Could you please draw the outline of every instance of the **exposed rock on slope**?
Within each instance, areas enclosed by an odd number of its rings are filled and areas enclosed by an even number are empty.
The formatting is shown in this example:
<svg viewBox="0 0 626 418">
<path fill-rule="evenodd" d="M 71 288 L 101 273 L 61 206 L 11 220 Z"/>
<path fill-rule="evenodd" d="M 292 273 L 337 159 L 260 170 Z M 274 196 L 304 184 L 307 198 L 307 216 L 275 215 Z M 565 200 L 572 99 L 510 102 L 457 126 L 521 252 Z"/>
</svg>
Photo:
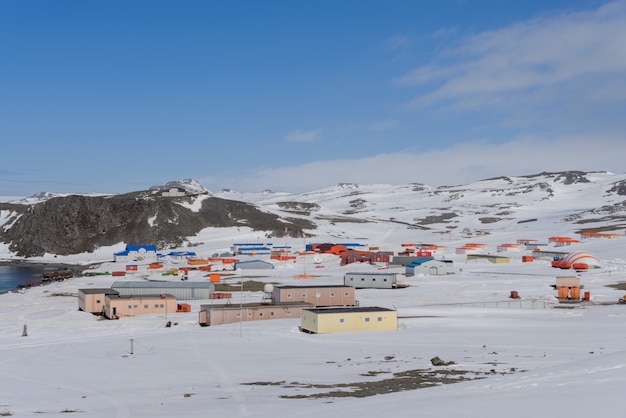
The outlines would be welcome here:
<svg viewBox="0 0 626 418">
<path fill-rule="evenodd" d="M 255 230 L 268 231 L 269 236 L 284 235 L 285 225 L 277 215 L 263 212 L 251 204 L 206 196 L 166 198 L 147 193 L 132 193 L 121 195 L 102 197 L 90 197 L 77 195 L 55 198 L 27 207 L 11 226 L 0 232 L 2 241 L 10 244 L 9 249 L 20 257 L 40 256 L 46 253 L 65 255 L 90 251 L 97 245 L 104 246 L 124 242 L 131 244 L 155 244 L 161 248 L 176 246 L 206 227 L 247 226 Z M 295 237 L 303 234 L 299 227 L 291 225 L 288 232 Z M 190 209 L 191 204 L 197 203 L 196 198 L 201 200 L 198 211 Z"/>
</svg>

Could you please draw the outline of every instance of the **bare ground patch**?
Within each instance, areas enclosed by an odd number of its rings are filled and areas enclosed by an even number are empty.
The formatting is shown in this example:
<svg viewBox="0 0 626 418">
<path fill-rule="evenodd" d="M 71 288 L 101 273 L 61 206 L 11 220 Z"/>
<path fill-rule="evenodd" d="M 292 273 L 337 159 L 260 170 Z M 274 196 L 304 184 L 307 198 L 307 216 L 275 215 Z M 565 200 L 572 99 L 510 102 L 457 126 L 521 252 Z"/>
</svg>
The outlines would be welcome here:
<svg viewBox="0 0 626 418">
<path fill-rule="evenodd" d="M 369 371 L 359 375 L 365 377 L 374 377 L 391 374 L 391 376 L 380 380 L 345 383 L 335 383 L 323 384 L 294 381 L 290 382 L 281 381 L 271 382 L 258 382 L 242 383 L 243 385 L 266 386 L 280 386 L 285 389 L 294 389 L 298 390 L 315 389 L 321 390 L 308 394 L 282 395 L 278 397 L 286 399 L 313 399 L 350 397 L 361 398 L 383 394 L 413 390 L 486 378 L 490 376 L 510 374 L 520 371 L 513 368 L 503 371 L 497 371 L 493 369 L 489 371 L 477 371 L 448 368 L 435 369 L 431 368 L 415 369 L 397 372 L 378 370 Z"/>
</svg>

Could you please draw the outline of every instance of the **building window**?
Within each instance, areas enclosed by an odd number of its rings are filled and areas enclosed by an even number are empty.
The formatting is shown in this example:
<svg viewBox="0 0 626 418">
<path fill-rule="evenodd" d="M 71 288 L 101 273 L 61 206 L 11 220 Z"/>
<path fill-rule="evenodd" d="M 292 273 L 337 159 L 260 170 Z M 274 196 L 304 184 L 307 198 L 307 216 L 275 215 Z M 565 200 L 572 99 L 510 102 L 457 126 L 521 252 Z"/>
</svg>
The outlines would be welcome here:
<svg viewBox="0 0 626 418">
<path fill-rule="evenodd" d="M 383 318 L 379 316 L 378 318 L 377 316 L 377 321 L 380 322 L 382 322 Z"/>
<path fill-rule="evenodd" d="M 148 304 L 144 304 L 144 309 L 148 309 L 149 305 Z"/>
<path fill-rule="evenodd" d="M 345 319 L 344 318 L 340 318 L 339 321 L 341 323 L 345 323 Z"/>
<path fill-rule="evenodd" d="M 164 308 L 164 304 L 160 304 L 159 306 L 160 308 Z"/>
<path fill-rule="evenodd" d="M 259 317 L 263 317 L 264 316 L 263 312 L 259 312 Z"/>
<path fill-rule="evenodd" d="M 276 314 L 273 312 L 274 311 L 270 312 L 270 316 L 274 316 Z"/>
<path fill-rule="evenodd" d="M 305 294 L 304 292 L 302 295 L 302 298 L 306 298 L 307 296 L 306 292 Z"/>
<path fill-rule="evenodd" d="M 133 305 L 133 308 L 136 309 L 138 308 L 138 305 Z"/>
<path fill-rule="evenodd" d="M 102 302 L 100 300 L 96 300 L 97 305 L 98 304 Z"/>
<path fill-rule="evenodd" d="M 370 318 L 368 317 L 366 317 L 365 320 L 365 322 L 370 322 Z"/>
<path fill-rule="evenodd" d="M 292 294 L 290 292 L 288 295 L 287 293 L 287 298 L 290 299 L 292 298 Z"/>
<path fill-rule="evenodd" d="M 385 282 L 388 280 L 385 278 L 382 280 Z"/>
<path fill-rule="evenodd" d="M 252 317 L 252 312 L 248 312 L 247 315 L 248 317 Z"/>
<path fill-rule="evenodd" d="M 132 306 L 130 305 L 128 305 L 128 309 L 132 309 Z"/>
<path fill-rule="evenodd" d="M 349 296 L 349 292 L 344 292 L 344 296 L 348 297 Z"/>
<path fill-rule="evenodd" d="M 158 304 L 155 304 L 154 307 L 157 308 L 158 308 Z"/>
<path fill-rule="evenodd" d="M 330 295 L 330 297 L 335 297 L 335 293 L 333 292 L 331 292 Z"/>
<path fill-rule="evenodd" d="M 241 316 L 241 314 L 240 313 L 236 313 L 236 318 L 240 318 Z"/>
</svg>

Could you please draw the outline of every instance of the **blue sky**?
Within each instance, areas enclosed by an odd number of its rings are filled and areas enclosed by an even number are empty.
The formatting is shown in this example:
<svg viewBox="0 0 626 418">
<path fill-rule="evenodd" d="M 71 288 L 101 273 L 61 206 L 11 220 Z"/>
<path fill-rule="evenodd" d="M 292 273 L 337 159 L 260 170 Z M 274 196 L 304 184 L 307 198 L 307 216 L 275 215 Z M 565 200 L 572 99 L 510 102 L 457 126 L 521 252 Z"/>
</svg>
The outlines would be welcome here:
<svg viewBox="0 0 626 418">
<path fill-rule="evenodd" d="M 308 191 L 343 182 L 402 184 L 416 182 L 432 185 L 459 184 L 500 175 L 520 175 L 562 170 L 603 170 L 622 172 L 626 148 L 626 1 L 527 1 L 511 2 L 475 0 L 409 1 L 45 1 L 3 0 L 0 4 L 0 145 L 0 196 L 26 196 L 40 191 L 122 193 L 186 178 L 197 179 L 210 189 Z"/>
</svg>

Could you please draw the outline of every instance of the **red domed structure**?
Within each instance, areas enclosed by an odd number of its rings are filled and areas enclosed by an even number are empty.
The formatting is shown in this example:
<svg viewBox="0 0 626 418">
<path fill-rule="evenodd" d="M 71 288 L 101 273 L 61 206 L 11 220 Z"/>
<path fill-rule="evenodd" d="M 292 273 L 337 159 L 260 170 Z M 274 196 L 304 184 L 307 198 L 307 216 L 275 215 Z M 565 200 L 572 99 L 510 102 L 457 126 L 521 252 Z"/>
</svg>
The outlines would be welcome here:
<svg viewBox="0 0 626 418">
<path fill-rule="evenodd" d="M 575 269 L 580 270 L 585 270 L 589 268 L 600 268 L 601 266 L 599 260 L 594 256 L 586 252 L 582 251 L 579 251 L 570 253 L 563 258 L 564 264 L 568 265 Z"/>
</svg>

